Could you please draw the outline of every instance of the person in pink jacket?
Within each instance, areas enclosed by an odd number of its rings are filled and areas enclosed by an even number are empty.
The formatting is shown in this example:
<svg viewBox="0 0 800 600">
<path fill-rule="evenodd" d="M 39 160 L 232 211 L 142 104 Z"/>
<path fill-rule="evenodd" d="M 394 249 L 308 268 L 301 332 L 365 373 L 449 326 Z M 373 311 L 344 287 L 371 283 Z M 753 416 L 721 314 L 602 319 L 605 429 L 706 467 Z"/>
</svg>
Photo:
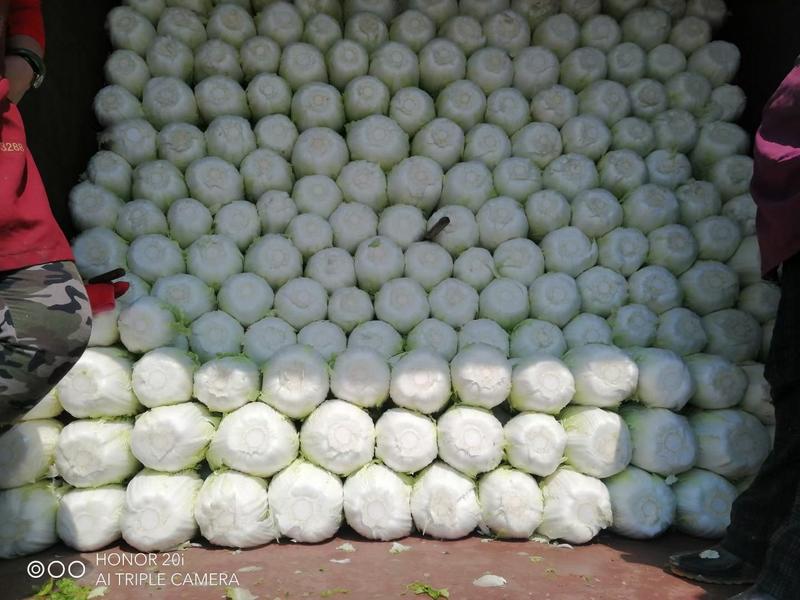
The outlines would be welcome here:
<svg viewBox="0 0 800 600">
<path fill-rule="evenodd" d="M 782 291 L 771 344 L 765 367 L 765 375 L 771 387 L 775 411 L 776 427 L 774 448 L 751 485 L 734 503 L 729 527 L 722 542 L 710 552 L 691 552 L 670 557 L 669 569 L 677 575 L 704 582 L 727 584 L 755 584 L 746 591 L 733 597 L 737 600 L 800 600 L 800 59 L 766 105 L 754 146 L 754 169 L 751 191 L 758 208 L 756 226 L 761 256 L 762 276 L 779 280 Z"/>
</svg>

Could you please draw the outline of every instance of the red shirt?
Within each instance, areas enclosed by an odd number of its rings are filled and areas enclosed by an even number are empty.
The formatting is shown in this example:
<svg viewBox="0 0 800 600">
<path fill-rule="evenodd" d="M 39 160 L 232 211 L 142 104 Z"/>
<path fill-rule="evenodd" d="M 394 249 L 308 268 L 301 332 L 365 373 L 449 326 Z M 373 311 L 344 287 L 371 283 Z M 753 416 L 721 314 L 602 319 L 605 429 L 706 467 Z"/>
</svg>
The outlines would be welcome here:
<svg viewBox="0 0 800 600">
<path fill-rule="evenodd" d="M 66 238 L 53 217 L 41 178 L 27 145 L 23 123 L 17 107 L 7 98 L 8 81 L 0 77 L 0 272 L 51 262 L 74 259 Z M 8 24 L 7 37 L 18 35 L 29 35 L 44 45 L 42 19 L 38 1 L 28 0 L 12 0 L 8 4 Z"/>
<path fill-rule="evenodd" d="M 31 37 L 36 40 L 44 50 L 45 44 L 45 33 L 40 0 L 10 0 L 8 4 L 7 28 L 6 35 L 8 37 L 19 35 L 25 35 Z"/>
<path fill-rule="evenodd" d="M 754 145 L 754 172 L 750 190 L 758 208 L 757 217 L 757 232 L 761 254 L 762 272 L 765 276 L 774 271 L 779 265 L 800 252 L 800 66 L 795 66 L 766 105 Z"/>
</svg>

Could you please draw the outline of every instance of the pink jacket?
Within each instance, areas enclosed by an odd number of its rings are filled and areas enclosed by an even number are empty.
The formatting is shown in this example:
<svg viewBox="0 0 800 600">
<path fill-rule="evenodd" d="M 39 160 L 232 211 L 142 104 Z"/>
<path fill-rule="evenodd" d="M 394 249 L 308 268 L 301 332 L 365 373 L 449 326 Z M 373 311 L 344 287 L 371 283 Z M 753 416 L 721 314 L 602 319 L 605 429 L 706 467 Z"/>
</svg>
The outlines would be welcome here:
<svg viewBox="0 0 800 600">
<path fill-rule="evenodd" d="M 757 217 L 757 232 L 761 254 L 762 274 L 767 275 L 775 271 L 782 263 L 800 252 L 800 64 L 787 76 L 765 107 L 761 125 L 756 135 L 754 150 L 754 172 L 750 190 L 758 208 Z"/>
</svg>

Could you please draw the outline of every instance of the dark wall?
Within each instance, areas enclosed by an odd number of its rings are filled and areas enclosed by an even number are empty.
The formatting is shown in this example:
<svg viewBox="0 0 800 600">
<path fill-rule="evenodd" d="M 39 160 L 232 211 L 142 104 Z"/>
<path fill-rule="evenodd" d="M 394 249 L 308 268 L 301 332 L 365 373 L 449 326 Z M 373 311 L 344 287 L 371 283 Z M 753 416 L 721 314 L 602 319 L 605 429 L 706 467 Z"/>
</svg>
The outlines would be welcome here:
<svg viewBox="0 0 800 600">
<path fill-rule="evenodd" d="M 41 89 L 28 93 L 21 103 L 20 108 L 24 118 L 29 145 L 38 164 L 48 192 L 54 213 L 68 234 L 72 234 L 67 208 L 67 194 L 85 168 L 89 158 L 96 150 L 98 126 L 92 111 L 92 99 L 103 84 L 103 66 L 110 49 L 104 26 L 105 15 L 119 0 L 42 0 L 47 37 L 46 60 L 48 75 Z"/>
<path fill-rule="evenodd" d="M 732 15 L 717 37 L 734 42 L 742 51 L 742 63 L 737 82 L 748 95 L 747 109 L 741 120 L 741 125 L 753 133 L 760 122 L 762 109 L 781 82 L 792 68 L 800 50 L 800 3 L 796 0 L 726 0 Z"/>
<path fill-rule="evenodd" d="M 43 0 L 48 41 L 47 56 L 49 76 L 42 89 L 27 96 L 22 104 L 30 145 L 36 158 L 49 193 L 54 212 L 68 233 L 72 233 L 66 206 L 67 194 L 83 171 L 89 158 L 96 150 L 96 136 L 98 129 L 91 107 L 94 94 L 103 84 L 103 65 L 110 50 L 104 28 L 105 14 L 120 0 Z M 727 0 L 732 15 L 718 37 L 735 42 L 742 49 L 742 66 L 738 81 L 748 94 L 748 107 L 741 123 L 751 132 L 757 127 L 764 104 L 791 68 L 800 50 L 800 3 L 795 0 Z"/>
</svg>

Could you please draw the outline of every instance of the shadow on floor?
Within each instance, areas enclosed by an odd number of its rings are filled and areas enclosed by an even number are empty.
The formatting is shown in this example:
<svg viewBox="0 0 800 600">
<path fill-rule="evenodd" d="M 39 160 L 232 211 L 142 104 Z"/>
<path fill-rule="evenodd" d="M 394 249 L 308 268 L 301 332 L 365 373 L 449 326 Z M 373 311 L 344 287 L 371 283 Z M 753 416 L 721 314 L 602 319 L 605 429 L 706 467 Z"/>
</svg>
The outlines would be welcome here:
<svg viewBox="0 0 800 600">
<path fill-rule="evenodd" d="M 623 561 L 636 565 L 647 565 L 659 569 L 668 576 L 680 580 L 666 570 L 667 559 L 670 555 L 682 552 L 704 549 L 714 545 L 715 541 L 687 536 L 670 531 L 663 536 L 655 540 L 646 541 L 637 541 L 610 534 L 601 534 L 597 541 L 615 551 Z M 703 585 L 704 592 L 695 597 L 704 600 L 726 599 L 744 590 L 746 586 Z"/>
</svg>

